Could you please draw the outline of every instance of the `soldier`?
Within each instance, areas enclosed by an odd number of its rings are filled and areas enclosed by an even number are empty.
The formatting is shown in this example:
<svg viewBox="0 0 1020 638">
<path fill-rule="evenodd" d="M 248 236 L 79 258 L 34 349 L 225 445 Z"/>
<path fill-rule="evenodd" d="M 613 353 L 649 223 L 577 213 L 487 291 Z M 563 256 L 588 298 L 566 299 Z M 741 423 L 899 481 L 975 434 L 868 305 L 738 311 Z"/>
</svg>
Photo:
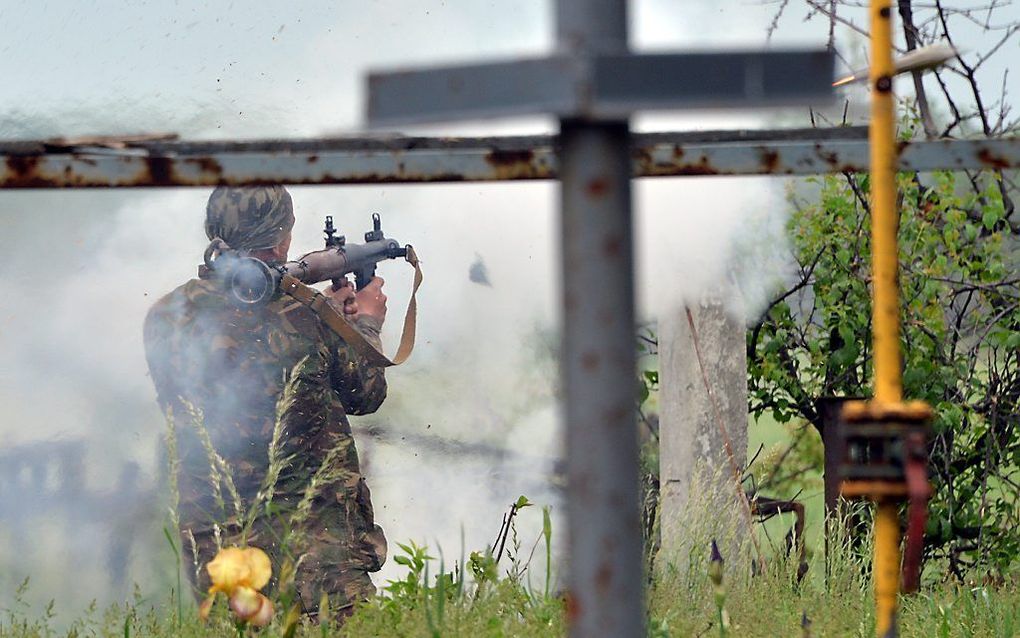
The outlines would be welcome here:
<svg viewBox="0 0 1020 638">
<path fill-rule="evenodd" d="M 246 542 L 268 551 L 278 569 L 285 557 L 297 562 L 295 585 L 306 613 L 314 616 L 322 593 L 329 594 L 331 607 L 348 614 L 353 604 L 376 593 L 368 573 L 379 570 L 386 557 L 386 540 L 375 521 L 368 488 L 360 473 L 358 457 L 347 416 L 375 412 L 386 396 L 383 368 L 370 366 L 308 308 L 283 295 L 264 305 L 243 308 L 228 299 L 221 285 L 201 274 L 160 299 L 150 310 L 143 329 L 148 364 L 161 406 L 173 416 L 178 439 L 181 543 L 200 567 L 214 557 L 218 544 L 237 544 L 241 527 L 228 487 L 218 479 L 209 444 L 226 462 L 238 493 L 250 507 L 265 478 L 279 403 L 282 427 L 280 458 L 286 459 L 272 497 L 271 515 L 262 507 Z M 208 239 L 222 239 L 233 249 L 245 249 L 266 262 L 286 262 L 294 219 L 291 197 L 282 186 L 244 188 L 218 187 L 208 200 L 205 228 Z M 380 278 L 356 293 L 350 283 L 325 290 L 333 304 L 377 347 L 387 306 Z M 310 511 L 295 512 L 307 486 L 328 455 L 332 460 L 327 483 L 318 487 Z M 203 591 L 209 586 L 204 568 L 193 585 Z M 299 547 L 288 546 L 286 539 L 303 539 Z"/>
</svg>

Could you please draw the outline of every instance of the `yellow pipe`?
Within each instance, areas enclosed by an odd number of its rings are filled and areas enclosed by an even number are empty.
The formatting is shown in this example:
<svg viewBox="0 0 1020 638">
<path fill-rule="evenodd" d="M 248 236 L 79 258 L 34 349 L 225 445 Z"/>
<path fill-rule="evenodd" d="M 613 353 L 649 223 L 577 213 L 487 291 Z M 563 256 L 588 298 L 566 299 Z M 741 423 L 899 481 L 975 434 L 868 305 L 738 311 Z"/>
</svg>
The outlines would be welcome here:
<svg viewBox="0 0 1020 638">
<path fill-rule="evenodd" d="M 892 11 L 889 0 L 870 0 L 871 44 L 870 84 L 871 88 L 871 119 L 869 133 L 871 169 L 871 202 L 873 269 L 873 329 L 875 368 L 875 384 L 874 401 L 879 404 L 899 403 L 902 399 L 900 348 L 899 306 L 896 191 L 895 176 L 897 157 L 894 126 L 892 36 L 891 21 Z M 888 500 L 880 500 L 875 520 L 875 544 L 873 574 L 875 585 L 876 629 L 878 637 L 895 636 L 896 613 L 900 565 L 899 549 L 900 533 L 896 503 Z"/>
<path fill-rule="evenodd" d="M 869 134 L 870 139 L 873 273 L 873 324 L 875 367 L 875 400 L 879 403 L 899 403 L 902 398 L 899 340 L 899 308 L 896 192 L 895 177 L 897 154 L 895 139 L 892 85 L 893 68 L 891 38 L 891 8 L 888 0 L 871 0 L 871 57 L 870 74 L 872 107 Z"/>
<path fill-rule="evenodd" d="M 897 504 L 893 501 L 884 501 L 879 503 L 874 524 L 875 537 L 873 575 L 875 585 L 876 633 L 879 638 L 897 635 L 891 632 L 896 624 L 897 603 L 900 575 L 900 533 Z"/>
</svg>

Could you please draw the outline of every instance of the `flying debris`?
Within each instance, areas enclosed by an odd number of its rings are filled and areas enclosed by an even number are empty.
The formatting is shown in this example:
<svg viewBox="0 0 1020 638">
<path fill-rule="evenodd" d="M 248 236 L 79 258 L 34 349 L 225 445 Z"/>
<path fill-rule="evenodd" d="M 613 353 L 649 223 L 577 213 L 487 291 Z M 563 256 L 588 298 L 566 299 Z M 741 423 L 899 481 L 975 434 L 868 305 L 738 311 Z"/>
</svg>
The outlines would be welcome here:
<svg viewBox="0 0 1020 638">
<path fill-rule="evenodd" d="M 487 269 L 480 254 L 476 253 L 475 260 L 469 269 L 469 277 L 470 281 L 486 286 L 492 287 L 492 285 L 488 275 Z"/>
<path fill-rule="evenodd" d="M 960 51 L 951 45 L 943 43 L 939 43 L 913 50 L 899 57 L 894 60 L 894 75 L 917 70 L 924 70 L 937 67 L 960 54 Z M 855 71 L 850 75 L 833 82 L 833 86 L 840 86 L 859 81 L 866 81 L 869 76 L 869 69 L 865 68 Z"/>
</svg>

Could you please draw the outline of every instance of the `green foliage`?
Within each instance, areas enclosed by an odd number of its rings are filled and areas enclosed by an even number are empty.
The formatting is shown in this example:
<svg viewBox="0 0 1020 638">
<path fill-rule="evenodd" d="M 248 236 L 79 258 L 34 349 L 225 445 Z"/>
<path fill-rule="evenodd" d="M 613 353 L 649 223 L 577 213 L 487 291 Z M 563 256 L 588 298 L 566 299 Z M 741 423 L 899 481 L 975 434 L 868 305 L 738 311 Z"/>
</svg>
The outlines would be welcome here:
<svg viewBox="0 0 1020 638">
<path fill-rule="evenodd" d="M 803 617 L 808 617 L 815 636 L 874 636 L 869 551 L 855 551 L 835 538 L 829 582 L 820 577 L 797 583 L 794 562 L 773 561 L 765 572 L 752 577 L 731 517 L 702 520 L 719 503 L 707 496 L 684 527 L 697 541 L 683 570 L 670 562 L 649 585 L 648 635 L 661 638 L 719 634 L 754 638 L 799 635 Z M 490 552 L 473 553 L 468 583 L 459 565 L 446 572 L 440 555 L 437 575 L 429 577 L 436 560 L 424 547 L 412 542 L 398 545 L 402 552 L 393 558 L 406 569 L 406 575 L 390 583 L 377 598 L 358 605 L 352 617 L 342 624 L 324 614 L 320 625 L 278 611 L 273 624 L 262 630 L 244 629 L 241 635 L 303 638 L 399 636 L 433 638 L 437 636 L 545 637 L 566 635 L 565 607 L 562 596 L 532 589 L 523 579 L 500 575 Z M 143 600 L 138 593 L 131 601 L 99 611 L 93 603 L 72 621 L 59 627 L 55 621 L 55 602 L 34 610 L 24 600 L 28 587 L 27 579 L 17 590 L 13 607 L 0 611 L 0 638 L 40 638 L 85 636 L 175 638 L 232 638 L 239 633 L 225 605 L 215 606 L 208 623 L 201 623 L 193 607 L 180 619 L 176 614 L 176 598 L 170 593 L 163 603 Z M 941 586 L 902 600 L 900 635 L 912 637 L 1014 637 L 1020 629 L 1020 589 L 1015 579 L 994 587 Z M 704 537 L 718 533 L 723 547 L 729 547 L 723 572 L 710 573 L 710 548 Z M 544 514 L 542 537 L 550 550 L 551 526 Z M 727 628 L 720 625 L 720 602 L 724 602 Z M 716 596 L 725 581 L 724 601 Z"/>
<path fill-rule="evenodd" d="M 643 405 L 648 400 L 652 393 L 658 390 L 658 370 L 643 370 L 639 377 L 639 396 L 638 394 L 639 405 Z"/>
<path fill-rule="evenodd" d="M 786 440 L 760 451 L 757 458 L 748 470 L 754 478 L 752 486 L 755 494 L 792 497 L 799 492 L 820 492 L 823 487 L 820 470 L 824 462 L 824 448 L 821 437 L 815 428 L 800 419 L 781 424 L 781 428 L 786 431 Z"/>
<path fill-rule="evenodd" d="M 900 174 L 900 278 L 904 396 L 927 401 L 935 409 L 934 434 L 930 450 L 934 490 L 926 556 L 940 560 L 963 581 L 971 574 L 1004 574 L 1020 557 L 1020 483 L 1020 411 L 1020 269 L 1017 234 L 1006 218 L 999 177 L 992 173 L 970 176 L 944 171 L 924 175 Z M 845 175 L 808 180 L 817 190 L 808 198 L 791 195 L 795 210 L 789 225 L 798 277 L 774 299 L 747 337 L 750 407 L 754 416 L 769 414 L 782 423 L 794 420 L 821 426 L 815 400 L 823 396 L 868 396 L 872 372 L 870 296 L 870 226 L 867 176 Z"/>
<path fill-rule="evenodd" d="M 638 405 L 639 409 L 646 404 L 653 394 L 658 391 L 659 374 L 657 367 L 658 343 L 654 326 L 639 326 L 636 337 L 636 353 L 643 366 L 650 363 L 651 367 L 640 369 L 638 375 Z"/>
<path fill-rule="evenodd" d="M 402 635 L 443 636 L 533 636 L 557 635 L 564 633 L 563 602 L 560 596 L 550 595 L 552 530 L 550 509 L 542 508 L 543 518 L 542 532 L 535 544 L 544 540 L 546 547 L 546 576 L 544 589 L 534 589 L 527 578 L 531 557 L 522 562 L 519 542 L 513 541 L 513 551 L 507 553 L 511 564 L 500 577 L 499 557 L 493 555 L 492 549 L 471 552 L 466 569 L 457 563 L 452 571 L 446 571 L 441 557 L 437 576 L 430 579 L 430 566 L 435 559 L 427 554 L 427 549 L 414 543 L 398 545 L 403 553 L 393 559 L 407 569 L 406 577 L 389 583 L 384 589 L 384 594 L 362 604 L 344 628 L 351 636 Z M 511 507 L 512 514 L 533 504 L 522 495 Z M 513 528 L 513 518 L 504 520 L 503 531 Z"/>
<path fill-rule="evenodd" d="M 392 557 L 394 562 L 407 568 L 407 573 L 404 579 L 389 582 L 383 589 L 389 593 L 389 600 L 395 608 L 405 601 L 415 599 L 420 595 L 426 564 L 435 558 L 427 554 L 427 548 L 419 546 L 412 540 L 408 544 L 397 543 L 403 554 Z"/>
<path fill-rule="evenodd" d="M 476 551 L 471 553 L 469 566 L 474 577 L 479 586 L 485 583 L 494 582 L 498 579 L 498 568 L 495 559 L 492 555 L 491 551 L 481 552 Z"/>
</svg>

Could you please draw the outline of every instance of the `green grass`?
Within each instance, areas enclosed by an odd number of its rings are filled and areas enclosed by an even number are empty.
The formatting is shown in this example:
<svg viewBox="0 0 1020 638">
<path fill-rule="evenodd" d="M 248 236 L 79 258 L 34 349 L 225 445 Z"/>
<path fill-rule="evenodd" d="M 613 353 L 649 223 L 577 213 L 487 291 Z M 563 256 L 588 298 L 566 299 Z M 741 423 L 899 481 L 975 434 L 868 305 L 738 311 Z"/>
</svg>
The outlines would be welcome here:
<svg viewBox="0 0 1020 638">
<path fill-rule="evenodd" d="M 831 539 L 830 578 L 825 580 L 819 552 L 807 577 L 798 583 L 793 562 L 773 556 L 762 573 L 752 574 L 752 548 L 740 517 L 712 515 L 731 505 L 712 495 L 690 504 L 683 533 L 688 549 L 659 557 L 653 581 L 647 591 L 649 635 L 659 638 L 697 636 L 757 637 L 796 636 L 873 636 L 874 630 L 870 577 L 870 547 L 855 548 L 844 539 Z M 342 627 L 333 621 L 317 625 L 303 621 L 294 627 L 293 636 L 305 638 L 399 636 L 434 638 L 438 636 L 561 636 L 566 630 L 563 598 L 543 572 L 550 548 L 533 554 L 539 572 L 530 575 L 531 560 L 504 560 L 498 568 L 489 552 L 475 552 L 451 565 L 429 555 L 427 548 L 409 543 L 391 558 L 406 568 L 404 578 L 389 583 L 376 598 L 360 605 Z M 156 605 L 138 595 L 128 603 L 103 609 L 89 608 L 70 624 L 54 621 L 60 602 L 39 608 L 27 605 L 23 587 L 8 610 L 0 610 L 0 638 L 101 637 L 130 638 L 134 636 L 231 638 L 240 635 L 286 637 L 286 614 L 279 608 L 272 626 L 238 631 L 221 597 L 207 623 L 199 622 L 194 604 L 186 600 L 182 615 L 178 617 L 178 601 L 169 591 Z M 900 636 L 937 637 L 1020 637 L 1020 580 L 1014 578 L 995 587 L 930 586 L 919 595 L 901 599 Z M 709 577 L 709 545 L 717 539 L 725 561 L 721 600 Z M 720 599 L 729 625 L 720 631 Z M 543 537 L 550 542 L 552 529 Z M 512 556 L 523 556 L 518 547 Z"/>
<path fill-rule="evenodd" d="M 361 606 L 344 626 L 301 624 L 294 635 L 303 637 L 350 636 L 355 638 L 373 636 L 559 636 L 566 631 L 561 599 L 537 594 L 518 580 L 503 578 L 489 583 L 480 591 L 470 585 L 461 592 L 420 587 L 417 594 L 397 597 L 385 595 Z M 829 587 L 815 580 L 797 586 L 790 570 L 780 563 L 757 577 L 739 577 L 729 565 L 724 583 L 727 592 L 725 606 L 730 622 L 728 636 L 769 637 L 802 635 L 802 619 L 807 618 L 812 636 L 873 636 L 873 616 L 867 578 L 848 574 Z M 188 605 L 179 625 L 175 605 L 170 602 L 153 608 L 140 602 L 88 610 L 68 627 L 55 629 L 51 610 L 18 608 L 0 614 L 0 636 L 46 638 L 53 636 L 154 637 L 233 637 L 238 635 L 222 600 L 207 624 L 199 622 L 193 606 Z M 944 587 L 902 600 L 900 632 L 903 637 L 1020 637 L 1020 593 L 1015 582 L 997 589 Z M 707 573 L 672 570 L 659 576 L 649 592 L 649 636 L 719 636 L 717 613 Z M 249 630 L 248 635 L 283 636 L 282 619 L 278 613 L 276 623 L 265 630 Z"/>
<path fill-rule="evenodd" d="M 753 637 L 800 636 L 805 618 L 812 636 L 854 636 L 869 637 L 874 635 L 874 615 L 869 585 L 864 582 L 840 584 L 831 588 L 812 582 L 797 586 L 790 574 L 777 571 L 728 587 L 726 606 L 730 620 L 729 635 Z M 900 635 L 906 637 L 1020 637 L 1020 593 L 1014 585 L 996 590 L 947 587 L 901 600 L 900 619 Z M 714 605 L 707 585 L 699 584 L 692 588 L 686 583 L 668 579 L 659 583 L 652 595 L 653 618 L 668 630 L 670 636 L 718 636 Z"/>
</svg>

